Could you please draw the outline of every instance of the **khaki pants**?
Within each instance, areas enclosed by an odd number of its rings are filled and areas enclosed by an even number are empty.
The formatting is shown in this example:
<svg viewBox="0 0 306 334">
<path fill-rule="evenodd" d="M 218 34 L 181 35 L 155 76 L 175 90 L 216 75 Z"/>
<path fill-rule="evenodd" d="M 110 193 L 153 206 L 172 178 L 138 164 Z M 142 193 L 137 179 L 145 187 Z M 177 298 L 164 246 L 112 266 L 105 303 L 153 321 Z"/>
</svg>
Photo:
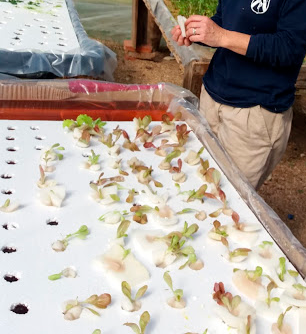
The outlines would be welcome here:
<svg viewBox="0 0 306 334">
<path fill-rule="evenodd" d="M 265 109 L 258 105 L 250 108 L 237 108 L 218 103 L 212 99 L 203 86 L 200 99 L 200 112 L 207 120 L 212 130 L 228 153 L 239 168 L 245 175 L 253 186 L 258 189 L 270 174 L 281 159 L 286 149 L 290 133 L 293 113 L 291 108 L 281 114 L 273 113 Z"/>
</svg>

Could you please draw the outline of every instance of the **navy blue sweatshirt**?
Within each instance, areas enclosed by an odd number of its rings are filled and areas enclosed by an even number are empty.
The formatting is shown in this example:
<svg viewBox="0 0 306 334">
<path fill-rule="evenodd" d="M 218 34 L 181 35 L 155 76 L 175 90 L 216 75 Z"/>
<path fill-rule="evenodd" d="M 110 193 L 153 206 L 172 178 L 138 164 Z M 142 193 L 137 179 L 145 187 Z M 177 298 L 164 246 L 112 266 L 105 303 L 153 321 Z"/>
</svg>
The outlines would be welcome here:
<svg viewBox="0 0 306 334">
<path fill-rule="evenodd" d="M 306 52 L 306 0 L 219 0 L 217 12 L 212 18 L 217 24 L 225 29 L 251 35 L 251 37 L 246 56 L 240 55 L 224 48 L 218 48 L 203 79 L 205 88 L 214 100 L 220 103 L 241 108 L 245 108 L 260 105 L 269 110 L 278 113 L 286 110 L 293 104 L 296 80 Z"/>
</svg>

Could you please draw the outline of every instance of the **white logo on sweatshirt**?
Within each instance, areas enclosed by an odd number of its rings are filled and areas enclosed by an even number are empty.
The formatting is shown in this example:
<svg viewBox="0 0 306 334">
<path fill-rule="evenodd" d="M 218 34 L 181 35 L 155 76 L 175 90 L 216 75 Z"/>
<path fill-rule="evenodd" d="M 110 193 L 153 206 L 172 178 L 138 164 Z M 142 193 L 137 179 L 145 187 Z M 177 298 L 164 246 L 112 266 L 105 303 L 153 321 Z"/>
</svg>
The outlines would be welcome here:
<svg viewBox="0 0 306 334">
<path fill-rule="evenodd" d="M 252 11 L 257 14 L 262 14 L 266 13 L 268 9 L 270 4 L 270 0 L 252 0 L 251 7 Z"/>
</svg>

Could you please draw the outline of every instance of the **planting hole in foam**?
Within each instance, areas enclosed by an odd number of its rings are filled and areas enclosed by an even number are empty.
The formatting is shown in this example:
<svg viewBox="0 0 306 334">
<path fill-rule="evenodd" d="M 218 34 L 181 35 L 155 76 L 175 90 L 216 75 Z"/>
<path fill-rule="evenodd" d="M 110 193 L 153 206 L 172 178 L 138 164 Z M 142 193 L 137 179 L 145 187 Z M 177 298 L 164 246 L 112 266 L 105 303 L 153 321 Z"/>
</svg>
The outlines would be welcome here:
<svg viewBox="0 0 306 334">
<path fill-rule="evenodd" d="M 8 222 L 10 223 L 6 223 L 2 225 L 2 229 L 3 228 L 6 230 L 13 230 L 19 228 L 19 225 L 18 224 L 13 222 Z"/>
<path fill-rule="evenodd" d="M 57 219 L 55 218 L 53 219 L 51 219 L 47 220 L 47 225 L 53 226 L 57 226 L 59 223 Z"/>
<path fill-rule="evenodd" d="M 7 149 L 6 150 L 10 152 L 14 152 L 18 150 L 20 148 L 16 147 L 7 147 Z"/>
<path fill-rule="evenodd" d="M 17 249 L 15 247 L 9 246 L 6 246 L 2 247 L 1 251 L 4 253 L 8 254 L 12 253 L 17 252 Z"/>
<path fill-rule="evenodd" d="M 1 178 L 4 179 L 11 179 L 13 176 L 14 175 L 8 174 L 1 174 Z"/>
<path fill-rule="evenodd" d="M 12 141 L 15 140 L 15 137 L 9 136 L 8 137 L 7 135 L 6 140 Z"/>
<path fill-rule="evenodd" d="M 35 136 L 35 139 L 38 140 L 43 140 L 47 137 L 43 136 Z"/>
<path fill-rule="evenodd" d="M 11 311 L 17 314 L 24 314 L 28 313 L 29 309 L 27 305 L 19 303 L 17 304 L 13 304 L 10 309 L 10 311 Z"/>
<path fill-rule="evenodd" d="M 33 130 L 38 130 L 41 129 L 37 126 L 30 126 L 30 129 Z"/>
<path fill-rule="evenodd" d="M 14 165 L 18 163 L 17 160 L 7 160 L 6 163 L 10 165 Z"/>
<path fill-rule="evenodd" d="M 15 191 L 12 189 L 2 189 L 1 192 L 2 194 L 7 195 L 12 195 Z"/>
<path fill-rule="evenodd" d="M 33 147 L 37 150 L 42 150 L 43 148 L 43 146 L 38 146 L 40 145 Z"/>
<path fill-rule="evenodd" d="M 7 274 L 3 276 L 4 280 L 10 283 L 12 283 L 17 282 L 20 278 L 18 274 L 8 274 L 10 273 Z"/>
<path fill-rule="evenodd" d="M 12 126 L 8 126 L 7 129 L 8 130 L 12 131 L 18 129 L 16 127 Z"/>
</svg>

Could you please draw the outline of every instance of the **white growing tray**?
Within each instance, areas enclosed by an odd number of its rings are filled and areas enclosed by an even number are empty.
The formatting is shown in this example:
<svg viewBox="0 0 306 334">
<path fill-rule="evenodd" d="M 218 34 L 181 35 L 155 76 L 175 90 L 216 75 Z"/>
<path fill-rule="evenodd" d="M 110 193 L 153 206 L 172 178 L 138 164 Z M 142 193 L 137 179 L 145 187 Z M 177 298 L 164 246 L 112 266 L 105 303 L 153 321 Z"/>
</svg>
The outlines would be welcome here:
<svg viewBox="0 0 306 334">
<path fill-rule="evenodd" d="M 150 312 L 151 321 L 146 332 L 153 333 L 182 334 L 188 332 L 202 333 L 208 327 L 208 334 L 238 333 L 229 328 L 213 315 L 212 308 L 215 303 L 212 298 L 213 287 L 215 282 L 223 281 L 227 290 L 234 294 L 240 294 L 231 283 L 233 267 L 254 269 L 256 264 L 249 261 L 234 265 L 230 264 L 220 255 L 224 253 L 224 246 L 209 239 L 206 235 L 211 228 L 214 218 L 209 217 L 203 222 L 196 221 L 193 214 L 180 216 L 180 223 L 169 230 L 180 230 L 185 220 L 190 224 L 197 223 L 200 227 L 195 240 L 188 243 L 195 248 L 197 256 L 205 262 L 204 270 L 196 272 L 189 269 L 177 270 L 182 262 L 178 261 L 167 268 L 173 279 L 174 288 L 183 288 L 188 307 L 183 310 L 171 309 L 165 302 L 172 294 L 163 280 L 164 270 L 157 268 L 143 256 L 130 240 L 134 230 L 158 228 L 151 222 L 142 226 L 133 222 L 128 232 L 127 245 L 133 253 L 147 268 L 151 275 L 148 292 L 142 300 L 142 309 L 134 313 L 125 312 L 121 308 L 122 294 L 119 287 L 108 280 L 105 274 L 95 268 L 93 259 L 107 251 L 109 241 L 115 237 L 117 226 L 108 226 L 98 221 L 98 217 L 109 211 L 117 209 L 117 205 L 104 207 L 89 198 L 89 182 L 96 179 L 99 174 L 78 168 L 80 163 L 86 159 L 81 155 L 93 148 L 96 154 L 101 154 L 101 165 L 106 177 L 117 175 L 117 171 L 107 167 L 108 156 L 104 145 L 92 140 L 92 147 L 84 150 L 76 146 L 71 134 L 64 133 L 60 122 L 40 121 L 0 121 L 0 174 L 12 174 L 12 179 L 0 179 L 0 190 L 13 190 L 13 195 L 0 194 L 1 205 L 8 197 L 20 201 L 21 208 L 9 215 L 0 212 L 0 247 L 11 246 L 17 249 L 16 253 L 6 254 L 0 251 L 0 333 L 11 334 L 31 333 L 36 334 L 79 334 L 92 333 L 97 327 L 105 334 L 126 334 L 133 332 L 122 324 L 126 322 L 138 322 L 140 314 L 146 310 Z M 65 187 L 68 195 L 60 209 L 42 206 L 37 199 L 38 190 L 36 183 L 39 177 L 38 165 L 41 152 L 37 148 L 48 147 L 58 142 L 65 147 L 64 159 L 56 164 L 57 170 L 50 176 Z M 125 169 L 130 172 L 125 162 L 130 158 L 136 156 L 148 165 L 153 164 L 153 176 L 164 184 L 164 188 L 157 189 L 159 195 L 169 190 L 171 197 L 168 203 L 175 212 L 188 207 L 203 209 L 209 214 L 219 208 L 219 204 L 208 199 L 203 206 L 200 202 L 184 203 L 176 195 L 177 191 L 167 171 L 161 171 L 157 166 L 162 159 L 142 147 L 140 152 L 132 152 L 125 150 L 122 156 Z M 64 301 L 77 298 L 84 300 L 92 294 L 110 293 L 112 297 L 112 304 L 97 317 L 84 310 L 80 319 L 73 321 L 64 320 L 61 306 Z M 229 200 L 229 205 L 240 214 L 241 221 L 258 222 L 258 220 L 225 177 L 223 175 L 221 185 Z M 86 240 L 72 240 L 64 253 L 57 253 L 52 250 L 51 244 L 69 233 L 75 232 L 83 223 L 89 227 L 90 233 Z M 189 179 L 181 186 L 183 190 L 197 189 L 202 184 L 196 174 L 197 166 L 192 167 L 184 163 L 183 168 Z M 75 266 L 79 275 L 74 279 L 61 279 L 57 281 L 49 281 L 47 277 L 69 266 Z M 118 124 L 134 138 L 134 127 L 132 123 L 107 122 L 106 129 L 107 133 Z M 303 334 L 299 329 L 298 312 L 292 311 L 286 315 L 286 321 L 292 324 L 294 333 Z M 257 333 L 263 334 L 270 333 L 271 322 L 257 318 Z M 23 316 L 10 312 L 10 307 L 17 303 L 22 303 L 28 306 L 29 312 Z M 198 150 L 202 145 L 192 133 L 192 141 L 187 144 L 187 151 L 181 156 L 182 160 L 190 149 Z M 136 182 L 136 178 L 131 172 L 124 184 L 127 188 L 143 188 Z M 130 206 L 125 200 L 128 192 L 124 190 L 119 192 L 121 197 L 120 210 L 129 210 Z M 1 278 L 6 274 L 12 274 L 20 278 L 17 282 L 10 283 Z M 264 240 L 273 241 L 263 227 L 258 240 L 258 244 Z M 202 154 L 203 160 L 208 158 L 212 167 L 218 167 L 206 150 Z M 224 216 L 217 218 L 224 224 L 233 222 L 230 217 Z M 144 201 L 143 196 L 136 196 L 137 204 L 153 204 Z M 60 223 L 56 226 L 46 225 L 49 219 L 56 220 Z M 15 152 L 7 151 L 8 146 L 18 148 Z M 15 165 L 6 164 L 10 160 L 16 161 Z M 8 223 L 8 231 L 1 226 Z M 7 140 L 6 136 L 11 136 L 15 140 Z M 246 297 L 242 299 L 252 304 Z M 15 130 L 7 130 L 11 126 Z"/>
<path fill-rule="evenodd" d="M 0 26 L 1 44 L 0 48 L 12 51 L 37 50 L 44 52 L 65 53 L 73 50 L 73 52 L 80 49 L 79 43 L 72 25 L 65 0 L 55 0 L 41 1 L 37 0 L 38 6 L 28 4 L 28 1 L 20 2 L 16 5 L 6 2 L 0 2 Z M 27 6 L 34 8 L 33 10 L 27 8 Z"/>
</svg>

